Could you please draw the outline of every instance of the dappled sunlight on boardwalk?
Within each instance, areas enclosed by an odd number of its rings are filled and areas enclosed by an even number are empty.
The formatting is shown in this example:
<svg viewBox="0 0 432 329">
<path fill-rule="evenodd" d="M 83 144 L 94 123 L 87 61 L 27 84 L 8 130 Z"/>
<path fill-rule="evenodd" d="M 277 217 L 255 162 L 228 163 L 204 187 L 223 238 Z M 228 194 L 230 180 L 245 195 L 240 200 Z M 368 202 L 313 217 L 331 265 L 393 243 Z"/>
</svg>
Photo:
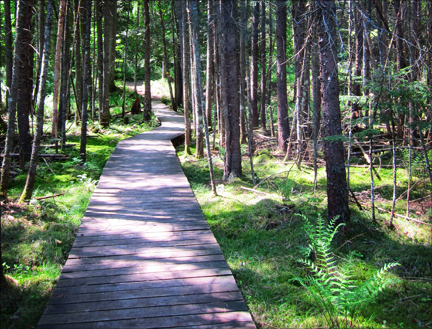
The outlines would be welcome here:
<svg viewBox="0 0 432 329">
<path fill-rule="evenodd" d="M 174 113 L 161 103 L 154 103 L 153 108 L 162 123 L 161 127 L 120 142 L 108 161 L 85 214 L 74 244 L 52 297 L 39 323 L 39 328 L 242 328 L 255 328 L 254 324 L 219 246 L 202 214 L 201 210 L 179 165 L 171 140 L 184 132 L 183 117 Z"/>
</svg>

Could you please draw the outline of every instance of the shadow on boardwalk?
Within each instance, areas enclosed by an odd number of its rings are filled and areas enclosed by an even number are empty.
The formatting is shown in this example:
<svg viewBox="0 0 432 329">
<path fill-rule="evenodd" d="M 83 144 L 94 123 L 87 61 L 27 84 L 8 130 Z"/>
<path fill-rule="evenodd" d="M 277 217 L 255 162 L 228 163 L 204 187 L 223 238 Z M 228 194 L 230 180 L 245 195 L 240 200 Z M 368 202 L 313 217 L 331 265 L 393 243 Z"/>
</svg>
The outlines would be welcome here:
<svg viewBox="0 0 432 329">
<path fill-rule="evenodd" d="M 162 123 L 161 127 L 120 142 L 107 163 L 84 217 L 74 244 L 52 297 L 39 323 L 39 328 L 123 328 L 128 327 L 151 328 L 256 328 L 220 249 L 203 215 L 178 162 L 171 140 L 183 133 L 183 117 L 174 113 L 161 103 L 154 103 L 153 108 Z"/>
</svg>

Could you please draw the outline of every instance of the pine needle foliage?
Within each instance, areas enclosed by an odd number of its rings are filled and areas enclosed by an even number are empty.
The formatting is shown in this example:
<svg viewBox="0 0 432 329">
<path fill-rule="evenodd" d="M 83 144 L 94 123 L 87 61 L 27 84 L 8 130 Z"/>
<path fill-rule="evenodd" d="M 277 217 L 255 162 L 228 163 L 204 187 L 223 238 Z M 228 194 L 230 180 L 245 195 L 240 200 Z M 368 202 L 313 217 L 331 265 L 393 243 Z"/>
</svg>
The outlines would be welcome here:
<svg viewBox="0 0 432 329">
<path fill-rule="evenodd" d="M 307 248 L 306 257 L 298 261 L 306 266 L 310 275 L 305 278 L 296 277 L 292 280 L 298 281 L 311 295 L 316 303 L 323 312 L 326 322 L 330 328 L 350 328 L 354 327 L 355 318 L 360 310 L 368 304 L 374 301 L 378 294 L 389 284 L 391 280 L 384 277 L 384 274 L 394 267 L 401 264 L 393 263 L 386 264 L 380 269 L 369 279 L 359 285 L 356 284 L 353 272 L 349 261 L 341 262 L 336 261 L 331 243 L 339 227 L 345 225 L 342 223 L 336 226 L 337 217 L 333 219 L 327 224 L 325 219 L 319 216 L 315 227 L 306 216 L 301 216 L 305 219 L 304 229 L 311 242 Z"/>
</svg>

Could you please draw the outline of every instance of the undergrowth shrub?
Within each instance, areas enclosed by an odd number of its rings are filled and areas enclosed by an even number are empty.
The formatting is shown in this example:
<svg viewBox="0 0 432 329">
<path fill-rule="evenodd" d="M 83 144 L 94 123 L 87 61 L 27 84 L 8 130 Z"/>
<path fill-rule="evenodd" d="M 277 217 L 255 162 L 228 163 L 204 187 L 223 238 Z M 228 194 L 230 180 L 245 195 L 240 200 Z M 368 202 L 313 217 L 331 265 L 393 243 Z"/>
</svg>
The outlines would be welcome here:
<svg viewBox="0 0 432 329">
<path fill-rule="evenodd" d="M 304 229 L 311 243 L 303 250 L 305 257 L 299 260 L 302 264 L 306 266 L 311 275 L 304 278 L 296 277 L 291 280 L 298 281 L 310 294 L 319 308 L 323 311 L 324 316 L 327 323 L 330 328 L 352 328 L 355 324 L 355 319 L 361 309 L 370 303 L 374 302 L 377 296 L 392 280 L 384 277 L 384 274 L 394 267 L 401 264 L 395 263 L 385 264 L 381 269 L 377 270 L 373 276 L 360 284 L 356 284 L 356 279 L 354 274 L 354 270 L 349 260 L 344 262 L 337 262 L 335 258 L 332 245 L 332 241 L 339 227 L 345 225 L 342 223 L 336 226 L 337 217 L 331 220 L 329 224 L 319 215 L 315 227 L 306 216 L 301 216 L 305 219 Z"/>
</svg>

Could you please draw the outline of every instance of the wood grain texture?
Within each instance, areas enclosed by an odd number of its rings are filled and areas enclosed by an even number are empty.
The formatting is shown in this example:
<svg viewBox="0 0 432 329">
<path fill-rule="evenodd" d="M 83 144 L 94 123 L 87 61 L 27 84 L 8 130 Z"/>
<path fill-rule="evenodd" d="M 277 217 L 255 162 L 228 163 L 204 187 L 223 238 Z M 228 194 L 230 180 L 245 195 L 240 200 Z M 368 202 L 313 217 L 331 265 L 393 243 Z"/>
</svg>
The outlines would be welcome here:
<svg viewBox="0 0 432 329">
<path fill-rule="evenodd" d="M 160 103 L 153 103 L 153 109 L 162 122 L 161 127 L 119 142 L 107 163 L 84 216 L 75 241 L 56 287 L 37 328 L 248 328 L 256 328 L 219 246 L 204 217 L 178 162 L 171 140 L 184 133 L 184 119 Z"/>
</svg>

